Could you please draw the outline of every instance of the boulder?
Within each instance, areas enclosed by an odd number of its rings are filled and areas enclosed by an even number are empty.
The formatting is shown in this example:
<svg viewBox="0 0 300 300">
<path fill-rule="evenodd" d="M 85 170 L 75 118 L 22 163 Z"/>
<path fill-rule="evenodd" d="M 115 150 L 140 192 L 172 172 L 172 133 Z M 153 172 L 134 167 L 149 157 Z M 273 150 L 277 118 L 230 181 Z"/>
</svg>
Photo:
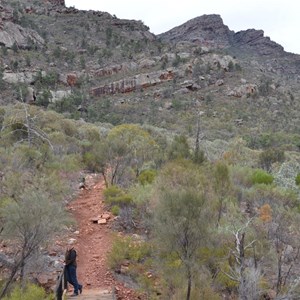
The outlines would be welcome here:
<svg viewBox="0 0 300 300">
<path fill-rule="evenodd" d="M 38 74 L 38 72 L 36 71 L 27 71 L 19 72 L 15 73 L 11 71 L 5 71 L 3 74 L 3 80 L 8 83 L 14 84 L 19 83 L 23 83 L 30 84 L 34 83 L 35 79 Z M 42 75 L 45 75 L 45 72 L 42 72 Z"/>
<path fill-rule="evenodd" d="M 50 92 L 52 97 L 48 100 L 53 103 L 54 103 L 63 99 L 69 96 L 70 94 L 71 96 L 71 90 L 64 91 L 64 90 L 53 91 L 51 90 Z"/>
<path fill-rule="evenodd" d="M 235 88 L 234 89 L 227 92 L 227 96 L 231 96 L 241 98 L 239 97 L 255 94 L 257 91 L 257 85 L 255 84 L 245 84 Z"/>
<path fill-rule="evenodd" d="M 147 59 L 142 59 L 138 64 L 140 68 L 142 68 L 147 69 L 152 67 L 155 66 L 156 62 L 155 60 Z"/>
<path fill-rule="evenodd" d="M 98 224 L 103 225 L 107 224 L 107 219 L 102 218 L 98 220 Z"/>
<path fill-rule="evenodd" d="M 101 218 L 106 220 L 110 219 L 110 214 L 106 213 L 105 213 L 103 214 L 102 214 Z"/>
<path fill-rule="evenodd" d="M 74 73 L 69 73 L 71 74 L 67 74 L 66 77 L 66 81 L 68 85 L 72 87 L 75 86 L 78 81 L 78 75 Z"/>
<path fill-rule="evenodd" d="M 222 79 L 220 79 L 216 81 L 215 85 L 218 86 L 224 85 L 224 80 Z"/>
</svg>

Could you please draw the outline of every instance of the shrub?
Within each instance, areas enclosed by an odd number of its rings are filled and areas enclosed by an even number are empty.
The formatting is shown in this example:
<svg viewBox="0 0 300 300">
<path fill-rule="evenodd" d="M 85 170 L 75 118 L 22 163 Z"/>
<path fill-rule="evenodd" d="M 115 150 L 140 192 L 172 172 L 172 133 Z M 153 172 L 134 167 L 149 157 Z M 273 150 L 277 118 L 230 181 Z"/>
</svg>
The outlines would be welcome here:
<svg viewBox="0 0 300 300">
<path fill-rule="evenodd" d="M 183 135 L 178 135 L 180 136 L 175 136 L 173 141 L 171 145 L 170 146 L 169 155 L 169 159 L 173 160 L 178 159 L 182 159 L 182 158 L 186 159 L 190 158 L 190 148 L 188 142 L 187 137 Z"/>
<path fill-rule="evenodd" d="M 12 70 L 12 71 L 16 72 L 18 70 L 19 64 L 17 60 L 13 60 L 11 61 L 10 62 L 10 67 Z"/>
<path fill-rule="evenodd" d="M 82 160 L 83 158 L 83 162 L 88 169 L 89 170 L 92 172 L 96 172 L 97 168 L 97 160 L 94 154 L 94 153 L 89 152 L 85 152 L 83 155 Z"/>
<path fill-rule="evenodd" d="M 18 286 L 14 288 L 10 295 L 3 298 L 3 300 L 21 300 L 19 299 L 26 300 L 42 300 L 51 299 L 51 296 L 47 296 L 45 291 L 43 288 L 33 284 L 28 284 L 24 290 L 20 287 Z"/>
<path fill-rule="evenodd" d="M 129 237 L 123 238 L 116 238 L 113 244 L 111 252 L 109 255 L 108 259 L 110 267 L 114 269 L 120 267 L 123 262 L 127 260 L 131 263 L 135 263 L 135 264 L 143 262 L 145 258 L 150 256 L 151 252 L 150 246 L 146 242 L 140 241 L 136 241 Z"/>
<path fill-rule="evenodd" d="M 179 65 L 181 61 L 181 57 L 177 54 L 176 54 L 175 58 L 172 63 L 173 68 L 174 67 L 178 67 L 178 65 Z"/>
<path fill-rule="evenodd" d="M 297 186 L 300 186 L 300 173 L 298 173 L 295 179 L 295 182 Z"/>
<path fill-rule="evenodd" d="M 273 163 L 278 162 L 283 162 L 285 158 L 284 151 L 279 149 L 274 148 L 270 148 L 270 149 L 265 150 L 259 154 L 259 162 L 261 167 L 267 171 L 270 171 Z"/>
<path fill-rule="evenodd" d="M 50 100 L 52 97 L 50 90 L 46 89 L 44 89 L 39 95 L 37 98 L 36 104 L 39 105 L 46 107 L 49 105 L 50 101 Z"/>
<path fill-rule="evenodd" d="M 1 46 L 2 54 L 5 56 L 7 56 L 8 52 L 7 47 L 3 46 Z"/>
<path fill-rule="evenodd" d="M 115 205 L 111 208 L 111 212 L 114 216 L 118 216 L 120 213 L 120 207 L 116 205 Z"/>
<path fill-rule="evenodd" d="M 39 71 L 36 76 L 35 79 L 35 87 L 36 85 L 37 89 L 41 89 L 43 88 L 48 89 L 49 87 L 54 88 L 55 88 L 59 80 L 59 75 L 57 72 L 53 71 L 51 71 L 45 75 L 40 71 Z"/>
<path fill-rule="evenodd" d="M 18 52 L 19 49 L 17 44 L 18 43 L 14 42 L 11 48 L 15 53 Z"/>
<path fill-rule="evenodd" d="M 274 177 L 270 174 L 262 170 L 256 170 L 252 175 L 251 180 L 253 184 L 272 184 L 274 179 Z"/>
<path fill-rule="evenodd" d="M 270 86 L 271 84 L 271 79 L 267 77 L 262 77 L 260 81 L 261 81 L 259 86 L 258 87 L 259 93 L 261 96 L 265 96 L 269 95 L 269 94 L 271 90 Z"/>
<path fill-rule="evenodd" d="M 228 64 L 228 71 L 230 72 L 234 71 L 234 64 L 231 60 Z"/>
<path fill-rule="evenodd" d="M 53 51 L 53 56 L 58 59 L 59 57 L 60 59 L 62 52 L 61 54 L 61 50 L 60 47 L 57 46 Z"/>
<path fill-rule="evenodd" d="M 119 207 L 126 206 L 132 204 L 132 197 L 128 194 L 126 194 L 123 190 L 118 187 L 114 185 L 105 190 L 104 192 L 105 202 L 110 205 L 116 205 L 121 206 Z"/>
<path fill-rule="evenodd" d="M 156 171 L 152 169 L 147 169 L 149 170 L 143 170 L 138 177 L 139 182 L 143 185 L 150 184 L 153 182 L 157 174 L 157 172 Z"/>
</svg>

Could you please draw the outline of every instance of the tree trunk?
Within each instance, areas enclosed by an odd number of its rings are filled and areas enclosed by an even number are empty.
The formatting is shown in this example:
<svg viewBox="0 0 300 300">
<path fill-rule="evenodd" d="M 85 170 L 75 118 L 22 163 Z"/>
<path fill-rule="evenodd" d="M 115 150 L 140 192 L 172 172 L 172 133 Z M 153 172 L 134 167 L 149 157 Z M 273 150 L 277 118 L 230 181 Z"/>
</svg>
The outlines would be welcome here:
<svg viewBox="0 0 300 300">
<path fill-rule="evenodd" d="M 10 276 L 7 281 L 4 287 L 1 292 L 0 297 L 1 300 L 6 294 L 10 285 L 12 282 L 19 268 L 19 265 L 15 265 L 15 266 L 12 270 Z"/>
<path fill-rule="evenodd" d="M 191 294 L 191 290 L 192 280 L 190 270 L 188 273 L 188 284 L 187 293 L 186 300 L 190 300 Z"/>
<path fill-rule="evenodd" d="M 223 205 L 223 198 L 221 198 L 219 202 L 219 206 L 218 213 L 217 223 L 216 227 L 218 228 L 220 224 L 220 220 L 222 215 Z"/>
<path fill-rule="evenodd" d="M 20 280 L 22 289 L 24 288 L 25 284 L 24 280 L 25 268 L 25 260 L 24 253 L 22 250 L 22 254 L 20 266 Z"/>
<path fill-rule="evenodd" d="M 282 267 L 282 257 L 281 252 L 278 259 L 278 270 L 277 279 L 276 290 L 276 294 L 277 296 L 280 292 L 282 283 L 282 273 L 281 275 Z"/>
<path fill-rule="evenodd" d="M 105 186 L 107 188 L 108 188 L 108 184 L 107 179 L 105 172 L 106 171 L 103 171 L 101 172 L 104 180 Z"/>
<path fill-rule="evenodd" d="M 200 129 L 200 116 L 198 116 L 197 121 L 197 130 L 196 135 L 195 150 L 195 158 L 199 155 L 200 145 L 200 134 L 201 130 Z"/>
<path fill-rule="evenodd" d="M 240 295 L 240 299 L 245 300 L 247 299 L 247 291 L 245 288 L 246 281 L 245 272 L 245 250 L 244 245 L 245 233 L 242 233 L 239 243 L 239 247 L 238 245 L 239 251 L 240 269 L 240 283 L 239 287 Z"/>
</svg>

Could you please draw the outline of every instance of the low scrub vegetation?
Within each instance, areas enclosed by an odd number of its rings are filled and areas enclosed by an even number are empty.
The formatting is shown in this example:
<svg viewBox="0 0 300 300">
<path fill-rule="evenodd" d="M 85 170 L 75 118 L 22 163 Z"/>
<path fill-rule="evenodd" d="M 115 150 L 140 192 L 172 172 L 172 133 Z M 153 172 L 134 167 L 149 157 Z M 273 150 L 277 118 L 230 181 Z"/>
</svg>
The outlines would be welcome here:
<svg viewBox="0 0 300 300">
<path fill-rule="evenodd" d="M 296 266 L 299 262 L 297 237 L 300 236 L 298 174 L 293 175 L 294 191 L 277 185 L 275 170 L 282 164 L 298 159 L 296 154 L 274 149 L 250 150 L 243 139 L 235 139 L 227 143 L 205 144 L 215 148 L 213 152 L 206 152 L 207 148 L 200 139 L 196 148 L 207 159 L 195 160 L 195 148 L 190 139 L 183 135 L 168 136 L 168 132 L 152 127 L 129 124 L 115 126 L 104 124 L 94 125 L 65 118 L 54 112 L 46 112 L 36 107 L 19 104 L 0 109 L 1 120 L 0 161 L 2 181 L 1 188 L 1 237 L 16 246 L 14 266 L 11 270 L 11 280 L 6 281 L 1 291 L 4 297 L 17 297 L 18 287 L 10 293 L 11 285 L 17 277 L 24 283 L 31 260 L 43 245 L 70 221 L 64 210 L 64 202 L 80 170 L 84 169 L 102 174 L 106 184 L 104 195 L 106 205 L 115 216 L 114 228 L 124 233 L 114 243 L 110 257 L 110 266 L 115 271 L 131 277 L 150 299 L 220 299 L 222 293 L 230 293 L 245 297 L 250 293 L 253 300 L 267 296 L 270 290 L 279 296 L 295 293 L 293 283 L 297 273 L 294 267 L 287 270 L 289 256 Z M 33 245 L 29 247 L 21 237 L 21 232 L 26 232 L 26 236 L 32 236 Z M 27 218 L 34 213 L 35 218 Z M 38 289 L 30 294 L 39 293 Z M 38 294 L 43 300 L 44 294 Z M 18 223 L 13 216 L 18 216 Z"/>
</svg>

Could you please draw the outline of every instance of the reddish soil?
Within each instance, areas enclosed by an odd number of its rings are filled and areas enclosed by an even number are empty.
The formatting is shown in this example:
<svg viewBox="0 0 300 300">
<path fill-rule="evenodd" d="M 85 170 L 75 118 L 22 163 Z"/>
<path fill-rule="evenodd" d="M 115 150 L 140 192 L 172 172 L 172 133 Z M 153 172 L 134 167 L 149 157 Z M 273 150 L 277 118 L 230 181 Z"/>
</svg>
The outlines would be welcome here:
<svg viewBox="0 0 300 300">
<path fill-rule="evenodd" d="M 109 269 L 107 261 L 107 255 L 111 250 L 113 239 L 113 232 L 110 228 L 113 221 L 113 216 L 109 219 L 107 224 L 101 225 L 93 222 L 93 218 L 98 218 L 106 212 L 103 200 L 104 181 L 100 177 L 89 175 L 86 179 L 86 190 L 81 190 L 77 198 L 69 204 L 68 208 L 72 213 L 77 223 L 76 232 L 71 236 L 76 240 L 74 245 L 78 255 L 78 281 L 83 284 L 84 290 L 88 289 L 115 290 L 117 295 L 117 299 L 132 300 L 140 298 L 134 291 L 128 288 L 122 283 L 116 281 L 112 273 Z"/>
</svg>

